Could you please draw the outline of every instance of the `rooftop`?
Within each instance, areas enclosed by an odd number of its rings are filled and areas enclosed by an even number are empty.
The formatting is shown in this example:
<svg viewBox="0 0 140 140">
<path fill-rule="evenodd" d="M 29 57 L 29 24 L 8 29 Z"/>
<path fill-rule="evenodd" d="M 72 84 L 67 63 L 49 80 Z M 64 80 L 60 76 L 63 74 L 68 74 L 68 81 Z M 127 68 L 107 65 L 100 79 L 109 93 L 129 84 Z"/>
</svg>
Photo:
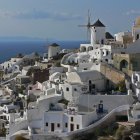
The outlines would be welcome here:
<svg viewBox="0 0 140 140">
<path fill-rule="evenodd" d="M 105 27 L 105 26 L 99 19 L 92 25 L 90 26 L 99 27 Z"/>
<path fill-rule="evenodd" d="M 54 43 L 49 46 L 51 46 L 55 47 L 60 46 L 56 43 Z"/>
<path fill-rule="evenodd" d="M 114 37 L 108 32 L 105 33 L 106 39 L 114 39 Z"/>
</svg>

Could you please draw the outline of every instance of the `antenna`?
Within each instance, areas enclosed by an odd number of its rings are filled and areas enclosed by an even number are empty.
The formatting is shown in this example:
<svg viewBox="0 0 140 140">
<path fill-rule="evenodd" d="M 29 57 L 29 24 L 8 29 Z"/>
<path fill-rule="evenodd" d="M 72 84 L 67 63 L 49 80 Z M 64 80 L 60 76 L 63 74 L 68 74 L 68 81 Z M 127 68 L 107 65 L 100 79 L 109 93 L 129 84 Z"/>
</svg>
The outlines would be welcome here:
<svg viewBox="0 0 140 140">
<path fill-rule="evenodd" d="M 78 25 L 78 27 L 86 27 L 87 29 L 87 40 L 89 37 L 90 31 L 91 25 L 92 27 L 91 22 L 91 17 L 90 10 L 88 10 L 88 15 L 87 24 L 85 25 Z"/>
</svg>

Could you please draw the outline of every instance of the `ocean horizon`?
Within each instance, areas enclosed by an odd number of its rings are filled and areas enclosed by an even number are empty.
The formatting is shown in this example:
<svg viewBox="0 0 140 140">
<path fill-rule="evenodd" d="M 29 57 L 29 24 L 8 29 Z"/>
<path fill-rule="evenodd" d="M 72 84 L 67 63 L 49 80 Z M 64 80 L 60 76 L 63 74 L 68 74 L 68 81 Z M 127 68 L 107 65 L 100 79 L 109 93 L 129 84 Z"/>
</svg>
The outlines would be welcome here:
<svg viewBox="0 0 140 140">
<path fill-rule="evenodd" d="M 19 40 L 15 41 L 16 40 L 12 41 L 0 41 L 0 63 L 1 63 L 8 60 L 12 57 L 14 57 L 18 55 L 16 54 L 22 53 L 24 55 L 29 54 L 33 52 L 38 52 L 40 54 L 46 53 L 47 51 L 47 47 L 51 44 L 55 42 L 55 43 L 59 44 L 62 49 L 70 49 L 79 48 L 81 43 L 86 43 L 86 41 L 49 41 L 51 42 L 45 41 L 17 41 Z"/>
</svg>

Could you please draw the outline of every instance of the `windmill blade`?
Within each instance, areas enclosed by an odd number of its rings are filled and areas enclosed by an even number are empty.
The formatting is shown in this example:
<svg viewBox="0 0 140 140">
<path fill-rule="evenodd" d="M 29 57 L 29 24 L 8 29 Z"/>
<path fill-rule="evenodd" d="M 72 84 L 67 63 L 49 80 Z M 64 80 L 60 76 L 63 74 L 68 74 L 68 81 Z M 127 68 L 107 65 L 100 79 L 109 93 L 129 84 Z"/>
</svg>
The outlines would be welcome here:
<svg viewBox="0 0 140 140">
<path fill-rule="evenodd" d="M 89 25 L 78 25 L 78 27 L 87 27 Z"/>
<path fill-rule="evenodd" d="M 78 27 L 86 27 L 87 29 L 87 40 L 89 40 L 90 30 L 92 25 L 91 24 L 91 17 L 90 10 L 88 10 L 87 23 L 87 25 L 78 25 Z"/>
<path fill-rule="evenodd" d="M 88 29 L 87 27 L 87 41 L 91 40 L 90 39 L 90 32 L 91 32 L 89 27 Z"/>
</svg>

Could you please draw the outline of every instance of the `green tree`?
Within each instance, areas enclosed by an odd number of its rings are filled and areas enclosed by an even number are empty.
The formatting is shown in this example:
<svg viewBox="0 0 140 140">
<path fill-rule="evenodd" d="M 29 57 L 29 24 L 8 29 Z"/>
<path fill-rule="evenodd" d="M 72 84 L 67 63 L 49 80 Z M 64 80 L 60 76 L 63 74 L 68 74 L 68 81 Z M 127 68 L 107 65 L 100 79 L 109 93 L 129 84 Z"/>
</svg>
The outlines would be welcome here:
<svg viewBox="0 0 140 140">
<path fill-rule="evenodd" d="M 121 81 L 116 85 L 116 90 L 120 91 L 121 92 L 126 92 L 126 87 L 125 80 Z"/>
</svg>

